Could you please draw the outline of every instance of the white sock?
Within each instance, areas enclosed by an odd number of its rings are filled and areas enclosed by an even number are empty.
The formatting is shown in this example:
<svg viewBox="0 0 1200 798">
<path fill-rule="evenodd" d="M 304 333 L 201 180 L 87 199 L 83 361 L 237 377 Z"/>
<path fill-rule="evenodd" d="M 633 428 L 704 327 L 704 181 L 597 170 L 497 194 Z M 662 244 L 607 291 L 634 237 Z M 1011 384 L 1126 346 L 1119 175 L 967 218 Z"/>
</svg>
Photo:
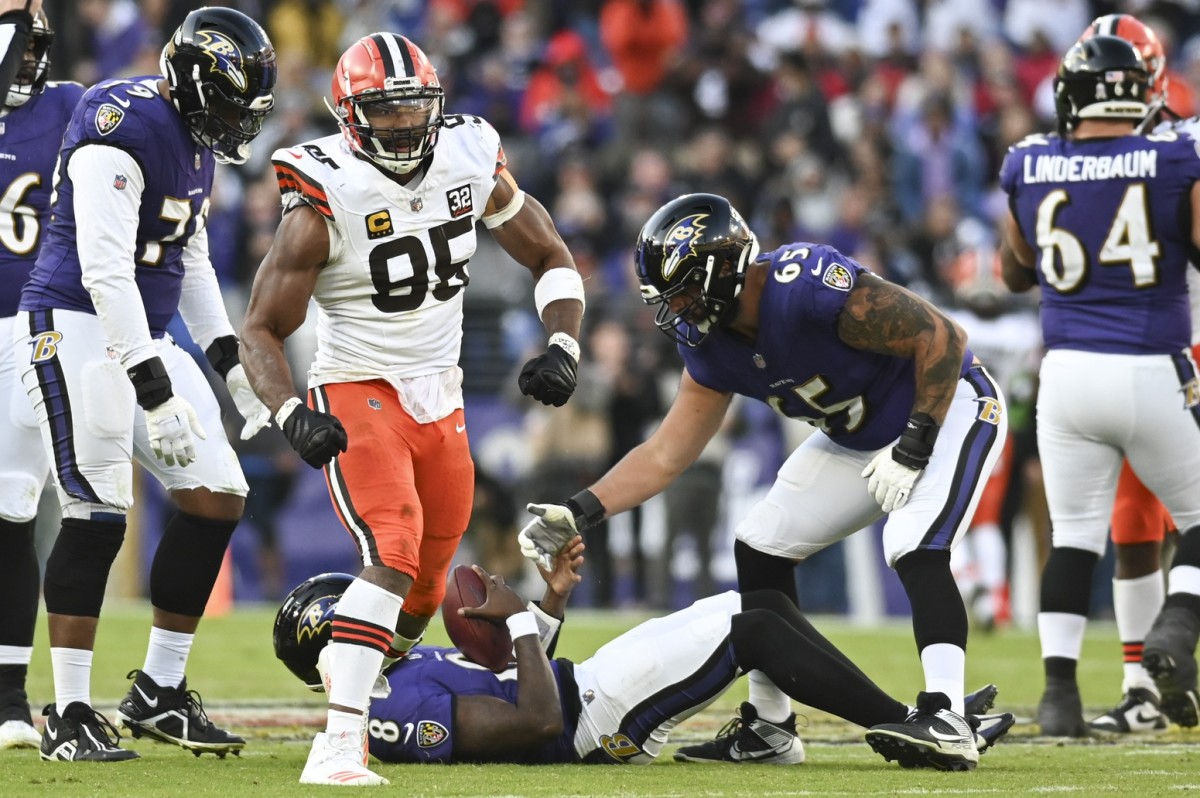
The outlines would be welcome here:
<svg viewBox="0 0 1200 798">
<path fill-rule="evenodd" d="M 1152 573 L 1138 578 L 1113 580 L 1113 599 L 1115 618 L 1124 652 L 1123 679 L 1122 691 L 1126 692 L 1135 687 L 1149 688 L 1157 694 L 1154 682 L 1142 665 L 1142 650 L 1145 637 L 1162 605 L 1165 594 L 1165 586 L 1162 572 L 1157 570 Z"/>
<path fill-rule="evenodd" d="M 1037 619 L 1043 659 L 1051 657 L 1062 657 L 1079 661 L 1087 620 L 1086 616 L 1070 613 L 1040 612 Z"/>
<path fill-rule="evenodd" d="M 986 524 L 974 529 L 972 533 L 977 565 L 981 583 L 989 592 L 1004 586 L 1006 576 L 1006 564 L 1007 557 L 1005 541 L 998 524 Z"/>
<path fill-rule="evenodd" d="M 1171 568 L 1169 572 L 1168 586 L 1168 594 L 1185 593 L 1196 595 L 1200 595 L 1200 567 L 1185 565 L 1179 565 Z"/>
<path fill-rule="evenodd" d="M 329 709 L 327 713 L 326 735 L 334 739 L 341 734 L 345 733 L 352 739 L 358 738 L 361 734 L 363 715 L 358 713 L 353 713 Z"/>
<path fill-rule="evenodd" d="M 370 692 L 383 664 L 385 652 L 392 642 L 403 598 L 371 583 L 356 578 L 339 600 L 333 623 L 333 640 L 329 645 L 330 687 L 328 703 L 365 713 L 370 701 Z M 335 734 L 342 730 L 341 724 L 348 721 L 344 718 L 335 718 L 331 709 L 330 723 L 338 722 L 339 728 L 328 727 L 327 732 Z M 343 634 L 352 635 L 354 642 L 340 642 Z"/>
<path fill-rule="evenodd" d="M 0 665 L 30 665 L 33 651 L 32 647 L 0 645 Z"/>
<path fill-rule="evenodd" d="M 926 692 L 939 692 L 949 696 L 952 711 L 960 715 L 964 714 L 965 650 L 959 646 L 947 643 L 939 643 L 926 646 L 921 652 L 921 660 L 925 676 Z"/>
<path fill-rule="evenodd" d="M 753 670 L 748 673 L 749 691 L 748 700 L 756 709 L 760 718 L 770 723 L 783 723 L 791 714 L 791 707 L 790 698 L 784 693 L 763 673 L 757 670 Z"/>
<path fill-rule="evenodd" d="M 84 649 L 62 648 L 50 647 L 57 711 L 61 714 L 70 703 L 81 702 L 91 706 L 90 689 L 90 679 L 93 657 L 93 651 Z"/>
<path fill-rule="evenodd" d="M 166 688 L 176 688 L 183 682 L 187 661 L 194 638 L 193 634 L 169 631 L 156 627 L 152 627 L 143 670 L 158 686 Z"/>
</svg>

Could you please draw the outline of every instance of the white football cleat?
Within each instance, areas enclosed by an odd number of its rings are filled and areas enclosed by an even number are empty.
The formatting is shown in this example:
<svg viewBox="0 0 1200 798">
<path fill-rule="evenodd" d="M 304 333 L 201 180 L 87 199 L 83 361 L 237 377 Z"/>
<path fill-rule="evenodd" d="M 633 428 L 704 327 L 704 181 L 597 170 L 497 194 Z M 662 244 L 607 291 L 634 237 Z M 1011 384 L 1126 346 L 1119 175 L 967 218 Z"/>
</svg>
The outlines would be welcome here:
<svg viewBox="0 0 1200 798">
<path fill-rule="evenodd" d="M 0 749 L 25 748 L 38 748 L 41 743 L 41 736 L 31 724 L 19 719 L 14 719 L 0 723 Z"/>
<path fill-rule="evenodd" d="M 316 735 L 307 761 L 299 780 L 303 784 L 361 787 L 387 785 L 389 780 L 372 772 L 365 766 L 362 742 L 358 735 L 351 735 L 344 732 L 334 738 L 323 732 Z"/>
</svg>

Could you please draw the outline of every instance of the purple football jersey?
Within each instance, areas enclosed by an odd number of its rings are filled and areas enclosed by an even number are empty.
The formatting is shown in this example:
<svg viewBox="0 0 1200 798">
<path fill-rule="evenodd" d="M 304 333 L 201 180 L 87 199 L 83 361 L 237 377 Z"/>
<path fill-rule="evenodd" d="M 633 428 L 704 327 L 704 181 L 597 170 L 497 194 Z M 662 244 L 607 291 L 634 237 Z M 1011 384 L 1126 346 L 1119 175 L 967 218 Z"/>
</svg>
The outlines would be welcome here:
<svg viewBox="0 0 1200 798">
<path fill-rule="evenodd" d="M 154 89 L 153 79 L 107 80 L 89 89 L 76 107 L 62 144 L 56 200 L 35 268 L 23 292 L 20 307 L 23 311 L 58 308 L 95 313 L 92 301 L 82 282 L 77 247 L 75 219 L 75 188 L 66 170 L 73 153 L 82 145 L 95 144 L 119 148 L 133 155 L 142 170 L 146 185 L 140 201 L 138 232 L 133 251 L 135 276 L 153 337 L 162 337 L 179 304 L 183 275 L 182 252 L 189 239 L 203 226 L 213 181 L 214 159 L 211 152 L 195 143 L 177 111 Z M 113 187 L 123 191 L 127 175 L 113 174 Z"/>
<path fill-rule="evenodd" d="M 1195 141 L 1185 134 L 1167 132 L 1144 136 L 1126 136 L 1072 141 L 1053 136 L 1031 136 L 1009 150 L 1001 170 L 1001 181 L 1023 236 L 1037 253 L 1035 268 L 1042 291 L 1041 319 L 1045 347 L 1120 354 L 1175 354 L 1190 343 L 1191 322 L 1185 277 L 1191 245 L 1190 189 L 1200 177 L 1200 158 Z"/>
<path fill-rule="evenodd" d="M 21 289 L 33 268 L 48 215 L 54 167 L 62 137 L 74 107 L 85 90 L 80 84 L 67 82 L 49 82 L 42 93 L 31 98 L 23 105 L 9 110 L 0 123 L 0 317 L 12 316 L 17 312 Z"/>
<path fill-rule="evenodd" d="M 417 646 L 387 672 L 391 692 L 389 698 L 373 700 L 370 707 L 369 752 L 384 762 L 416 763 L 460 761 L 454 750 L 454 708 L 456 696 L 480 695 L 493 697 L 514 704 L 517 700 L 516 666 L 497 674 L 465 659 L 458 649 L 428 646 Z M 565 728 L 562 734 L 553 741 L 519 755 L 505 755 L 495 761 L 542 764 L 579 762 L 573 743 L 578 717 L 578 694 L 573 679 L 563 674 L 572 667 L 565 660 L 552 660 L 550 664 L 559 688 Z"/>
<path fill-rule="evenodd" d="M 837 333 L 837 319 L 858 277 L 868 270 L 831 247 L 809 243 L 794 243 L 760 256 L 759 261 L 770 259 L 770 270 L 761 299 L 757 341 L 750 343 L 723 329 L 715 329 L 698 347 L 679 346 L 688 373 L 700 384 L 718 391 L 735 393 L 763 401 L 782 414 L 814 423 L 839 444 L 855 450 L 872 450 L 884 447 L 899 438 L 912 411 L 915 394 L 914 361 L 856 349 L 842 342 Z M 965 374 L 974 357 L 968 349 L 961 370 Z"/>
</svg>

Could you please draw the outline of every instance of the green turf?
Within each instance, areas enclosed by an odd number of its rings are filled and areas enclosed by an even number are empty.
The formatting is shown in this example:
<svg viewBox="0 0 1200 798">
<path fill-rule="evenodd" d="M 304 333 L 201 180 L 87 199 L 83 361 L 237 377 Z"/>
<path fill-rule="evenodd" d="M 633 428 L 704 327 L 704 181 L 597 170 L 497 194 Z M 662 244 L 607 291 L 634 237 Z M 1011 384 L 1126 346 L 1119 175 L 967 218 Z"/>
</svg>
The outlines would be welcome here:
<svg viewBox="0 0 1200 798">
<path fill-rule="evenodd" d="M 1200 791 L 1200 733 L 1174 730 L 1151 741 L 1059 743 L 1034 737 L 1035 728 L 1026 721 L 984 758 L 975 773 L 951 774 L 904 770 L 884 762 L 861 742 L 861 731 L 821 713 L 799 707 L 809 762 L 801 768 L 678 765 L 667 760 L 650 767 L 376 766 L 404 796 L 718 796 L 953 794 L 1172 794 Z M 141 741 L 127 742 L 143 759 L 116 765 L 42 763 L 32 751 L 0 751 L 0 796 L 103 796 L 109 798 L 163 796 L 292 796 L 329 794 L 331 788 L 303 788 L 295 784 L 323 705 L 321 697 L 307 692 L 270 656 L 271 609 L 261 607 L 206 621 L 189 665 L 190 685 L 201 691 L 212 714 L 251 740 L 242 758 L 195 758 L 180 749 Z M 1036 635 L 1011 631 L 992 636 L 973 635 L 968 660 L 969 687 L 993 681 L 1001 687 L 999 706 L 1028 720 L 1042 689 Z M 889 692 L 910 702 L 920 686 L 920 670 L 907 623 L 867 629 L 819 618 L 817 624 Z M 97 706 L 109 712 L 126 690 L 125 672 L 141 664 L 148 632 L 148 609 L 141 605 L 107 606 L 97 645 L 93 689 Z M 1111 625 L 1095 624 L 1086 642 L 1079 675 L 1088 712 L 1106 710 L 1119 695 L 1120 648 Z M 565 626 L 561 654 L 580 659 L 638 619 L 634 615 L 575 613 Z M 684 724 L 673 739 L 677 742 L 708 738 L 746 694 L 742 682 L 711 709 Z M 32 702 L 39 705 L 51 699 L 52 685 L 42 626 L 29 685 Z M 430 632 L 429 642 L 445 642 L 440 628 Z"/>
</svg>

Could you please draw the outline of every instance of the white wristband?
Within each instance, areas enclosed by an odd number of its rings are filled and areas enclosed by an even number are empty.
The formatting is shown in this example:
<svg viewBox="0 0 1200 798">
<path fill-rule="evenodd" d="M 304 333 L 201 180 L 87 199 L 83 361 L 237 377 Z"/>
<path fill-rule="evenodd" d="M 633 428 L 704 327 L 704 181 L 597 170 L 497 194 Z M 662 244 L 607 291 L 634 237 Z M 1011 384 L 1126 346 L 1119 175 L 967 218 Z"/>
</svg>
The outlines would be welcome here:
<svg viewBox="0 0 1200 798">
<path fill-rule="evenodd" d="M 574 268 L 556 267 L 545 271 L 535 285 L 534 295 L 535 305 L 539 318 L 543 317 L 545 307 L 552 302 L 561 299 L 576 299 L 586 307 L 582 278 Z"/>
<path fill-rule="evenodd" d="M 297 407 L 302 404 L 302 400 L 297 397 L 292 397 L 286 401 L 275 414 L 275 421 L 279 429 L 283 429 L 284 424 Z"/>
<path fill-rule="evenodd" d="M 515 641 L 517 638 L 528 635 L 537 635 L 539 631 L 537 620 L 533 613 L 528 611 L 524 611 L 514 614 L 506 619 L 506 624 L 509 630 L 511 638 Z"/>
<path fill-rule="evenodd" d="M 580 360 L 581 352 L 578 342 L 567 333 L 557 332 L 549 338 L 547 346 L 557 345 L 573 357 L 577 364 Z"/>
</svg>

